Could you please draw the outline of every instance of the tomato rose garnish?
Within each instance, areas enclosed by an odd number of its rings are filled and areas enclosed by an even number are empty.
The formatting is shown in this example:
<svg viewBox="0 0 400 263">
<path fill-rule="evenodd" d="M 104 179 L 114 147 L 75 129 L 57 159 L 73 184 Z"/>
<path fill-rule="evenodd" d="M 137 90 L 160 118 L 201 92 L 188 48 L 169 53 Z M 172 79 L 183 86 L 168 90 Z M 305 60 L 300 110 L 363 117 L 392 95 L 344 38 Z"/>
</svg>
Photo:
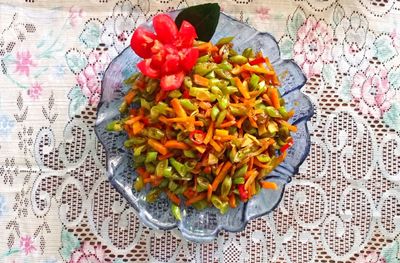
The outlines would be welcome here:
<svg viewBox="0 0 400 263">
<path fill-rule="evenodd" d="M 160 83 L 161 89 L 168 91 L 178 89 L 182 84 L 185 73 L 189 72 L 195 64 L 199 56 L 198 50 L 193 47 L 193 43 L 197 36 L 195 28 L 188 21 L 183 21 L 179 30 L 171 17 L 165 14 L 159 14 L 153 18 L 153 25 L 155 33 L 144 27 L 140 27 L 136 29 L 132 36 L 131 43 L 131 47 L 136 54 L 144 59 L 136 65 L 142 74 L 151 78 L 160 79 Z"/>
</svg>

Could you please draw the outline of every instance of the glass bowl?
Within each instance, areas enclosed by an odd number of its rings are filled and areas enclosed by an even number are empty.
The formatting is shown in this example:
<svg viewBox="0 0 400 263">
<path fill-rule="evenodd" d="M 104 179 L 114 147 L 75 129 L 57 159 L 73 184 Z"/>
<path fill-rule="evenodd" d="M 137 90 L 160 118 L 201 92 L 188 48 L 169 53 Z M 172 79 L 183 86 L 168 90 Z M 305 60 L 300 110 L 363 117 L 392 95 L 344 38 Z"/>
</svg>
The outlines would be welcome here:
<svg viewBox="0 0 400 263">
<path fill-rule="evenodd" d="M 240 52 L 245 48 L 250 47 L 256 50 L 262 50 L 264 55 L 268 56 L 278 75 L 282 84 L 281 93 L 286 101 L 288 109 L 295 108 L 295 114 L 290 122 L 297 125 L 298 131 L 293 134 L 294 144 L 289 150 L 285 161 L 268 176 L 267 180 L 278 183 L 279 190 L 263 190 L 246 204 L 242 203 L 222 216 L 216 208 L 210 208 L 200 211 L 190 207 L 181 207 L 182 221 L 175 220 L 170 211 L 170 202 L 168 198 L 162 195 L 157 202 L 150 204 L 145 201 L 146 191 L 136 192 L 132 187 L 136 177 L 136 173 L 132 167 L 132 152 L 124 148 L 123 143 L 126 139 L 126 135 L 122 133 L 110 133 L 105 130 L 106 124 L 119 117 L 118 107 L 122 100 L 124 92 L 129 88 L 122 82 L 137 70 L 135 65 L 141 59 L 128 47 L 111 62 L 103 76 L 101 100 L 98 106 L 95 131 L 99 140 L 105 148 L 107 163 L 107 177 L 111 184 L 121 193 L 137 212 L 141 222 L 152 228 L 162 230 L 169 230 L 177 227 L 187 240 L 198 242 L 208 242 L 216 238 L 220 230 L 232 232 L 238 232 L 244 229 L 249 220 L 262 216 L 274 210 L 278 205 L 284 193 L 285 185 L 291 181 L 291 177 L 297 173 L 299 167 L 309 153 L 310 145 L 310 138 L 307 126 L 307 122 L 313 114 L 313 108 L 309 99 L 299 90 L 306 83 L 306 78 L 300 69 L 293 60 L 284 60 L 280 58 L 280 51 L 276 40 L 270 34 L 259 32 L 255 29 L 221 12 L 218 26 L 212 40 L 214 44 L 218 39 L 228 36 L 234 36 L 234 48 Z M 174 11 L 169 14 L 175 18 L 179 11 Z M 150 20 L 147 25 L 152 25 Z"/>
</svg>

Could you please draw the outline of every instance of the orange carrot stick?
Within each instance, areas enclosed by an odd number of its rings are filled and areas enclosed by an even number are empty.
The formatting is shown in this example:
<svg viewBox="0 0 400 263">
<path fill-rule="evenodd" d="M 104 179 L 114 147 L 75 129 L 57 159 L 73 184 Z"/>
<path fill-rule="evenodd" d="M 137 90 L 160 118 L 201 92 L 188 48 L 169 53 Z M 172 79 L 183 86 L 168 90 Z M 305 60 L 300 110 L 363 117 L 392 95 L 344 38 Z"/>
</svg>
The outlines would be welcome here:
<svg viewBox="0 0 400 263">
<path fill-rule="evenodd" d="M 226 175 L 229 169 L 231 168 L 232 164 L 231 162 L 227 161 L 224 165 L 219 173 L 215 178 L 212 184 L 213 190 L 214 192 L 217 189 L 218 185 L 222 182 Z"/>
<path fill-rule="evenodd" d="M 259 167 L 263 169 L 268 169 L 270 166 L 267 164 L 265 164 L 261 162 L 256 159 L 254 159 L 254 165 Z"/>
<path fill-rule="evenodd" d="M 213 188 L 211 184 L 208 185 L 207 194 L 207 200 L 210 201 L 212 196 Z"/>
<path fill-rule="evenodd" d="M 255 180 L 258 174 L 258 171 L 254 170 L 253 171 L 249 171 L 251 172 L 250 175 L 246 181 L 245 186 L 244 186 L 246 190 L 249 190 L 249 188 L 251 185 Z"/>
<path fill-rule="evenodd" d="M 234 194 L 230 194 L 229 197 L 229 204 L 231 208 L 235 208 L 236 206 L 236 199 Z"/>
<path fill-rule="evenodd" d="M 262 97 L 267 104 L 271 106 L 273 105 L 271 100 L 268 96 L 267 94 L 264 94 Z"/>
<path fill-rule="evenodd" d="M 212 121 L 209 127 L 206 135 L 203 142 L 205 143 L 203 144 L 208 144 L 212 138 L 213 136 L 214 129 L 215 123 L 213 122 Z"/>
<path fill-rule="evenodd" d="M 194 196 L 190 198 L 185 202 L 186 206 L 188 206 L 192 205 L 192 204 L 207 198 L 207 193 L 205 192 L 201 193 L 198 193 L 200 194 Z"/>
<path fill-rule="evenodd" d="M 209 79 L 208 79 L 197 74 L 194 74 L 193 77 L 194 84 L 195 83 L 201 86 L 208 87 L 209 85 Z"/>
<path fill-rule="evenodd" d="M 148 143 L 152 148 L 158 152 L 163 155 L 166 155 L 168 153 L 168 149 L 163 145 L 159 142 L 153 139 L 149 139 L 148 142 Z"/>
<path fill-rule="evenodd" d="M 170 152 L 170 153 L 165 154 L 167 155 L 160 155 L 158 156 L 158 160 L 161 160 L 159 161 L 167 159 L 173 156 L 174 156 L 174 154 Z"/>
<path fill-rule="evenodd" d="M 144 179 L 148 178 L 150 177 L 150 173 L 149 173 L 142 167 L 140 167 L 136 169 L 136 172 Z"/>
<path fill-rule="evenodd" d="M 173 108 L 175 113 L 178 117 L 183 117 L 181 118 L 187 117 L 186 111 L 184 109 L 177 98 L 173 98 L 170 103 L 172 107 Z"/>
<path fill-rule="evenodd" d="M 240 118 L 237 122 L 238 123 L 236 123 L 238 128 L 241 129 L 241 127 L 243 123 L 247 117 L 248 116 L 244 116 Z"/>
<path fill-rule="evenodd" d="M 138 115 L 140 116 L 136 116 L 127 120 L 125 123 L 127 125 L 131 125 L 136 122 L 142 119 L 142 115 Z"/>
<path fill-rule="evenodd" d="M 274 182 L 272 182 L 262 181 L 261 184 L 262 188 L 269 189 L 277 190 L 278 189 L 278 185 Z"/>
<path fill-rule="evenodd" d="M 236 85 L 240 92 L 243 96 L 244 98 L 249 99 L 250 99 L 250 95 L 249 94 L 247 85 L 243 84 L 239 78 L 235 77 L 234 80 Z"/>
<path fill-rule="evenodd" d="M 144 124 L 140 122 L 136 122 L 134 123 L 133 123 L 131 127 L 132 127 L 133 136 L 134 135 L 135 135 L 141 132 L 144 128 Z"/>
<path fill-rule="evenodd" d="M 234 120 L 229 121 L 225 122 L 220 125 L 220 128 L 225 128 L 230 127 L 236 124 L 236 121 Z"/>
<path fill-rule="evenodd" d="M 195 47 L 200 51 L 207 51 L 211 49 L 212 48 L 212 44 L 209 42 L 205 42 L 207 43 L 203 43 Z"/>
<path fill-rule="evenodd" d="M 268 96 L 270 99 L 272 103 L 272 106 L 276 108 L 277 110 L 280 107 L 279 96 L 278 92 L 276 88 L 268 88 L 267 92 Z"/>
<path fill-rule="evenodd" d="M 179 205 L 180 203 L 180 198 L 175 194 L 168 190 L 165 191 L 165 192 L 168 197 L 174 204 Z"/>
<path fill-rule="evenodd" d="M 251 157 L 249 163 L 248 170 L 251 171 L 253 169 L 254 161 L 255 158 L 253 157 Z"/>
<path fill-rule="evenodd" d="M 136 92 L 131 90 L 132 91 L 130 91 L 126 94 L 124 98 L 125 102 L 129 105 L 131 104 L 136 95 Z"/>
<path fill-rule="evenodd" d="M 180 142 L 176 140 L 170 140 L 168 141 L 163 145 L 167 148 L 179 149 L 184 150 L 188 150 L 190 148 L 189 145 L 186 144 L 182 142 Z"/>
<path fill-rule="evenodd" d="M 222 151 L 222 147 L 216 142 L 212 139 L 211 139 L 209 143 L 210 143 L 210 144 L 217 152 L 221 152 Z"/>
</svg>

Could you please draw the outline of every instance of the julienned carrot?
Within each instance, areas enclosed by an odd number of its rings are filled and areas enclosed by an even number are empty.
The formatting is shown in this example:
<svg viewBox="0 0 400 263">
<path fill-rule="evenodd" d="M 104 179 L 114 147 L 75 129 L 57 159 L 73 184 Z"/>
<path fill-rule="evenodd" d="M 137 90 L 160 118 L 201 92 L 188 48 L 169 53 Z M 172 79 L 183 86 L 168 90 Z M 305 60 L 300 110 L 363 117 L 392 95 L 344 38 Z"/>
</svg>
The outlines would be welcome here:
<svg viewBox="0 0 400 263">
<path fill-rule="evenodd" d="M 243 96 L 244 98 L 249 99 L 250 99 L 250 95 L 249 94 L 247 85 L 246 85 L 243 83 L 242 82 L 238 77 L 235 77 L 234 80 L 236 85 L 240 92 Z"/>
<path fill-rule="evenodd" d="M 236 198 L 234 194 L 230 194 L 229 197 L 229 204 L 231 208 L 235 208 L 236 206 Z"/>
<path fill-rule="evenodd" d="M 168 92 L 161 89 L 156 95 L 155 100 L 157 102 L 159 102 L 165 99 L 166 98 L 168 93 L 166 93 Z"/>
<path fill-rule="evenodd" d="M 216 142 L 212 139 L 211 139 L 209 143 L 210 143 L 210 144 L 217 152 L 221 152 L 222 151 L 222 147 Z"/>
<path fill-rule="evenodd" d="M 265 102 L 269 105 L 272 106 L 273 105 L 271 100 L 267 94 L 264 94 L 262 97 Z"/>
<path fill-rule="evenodd" d="M 215 178 L 212 184 L 213 191 L 215 191 L 216 190 L 218 186 L 222 181 L 225 177 L 229 169 L 231 168 L 232 164 L 230 161 L 226 161 L 221 170 L 217 176 Z"/>
<path fill-rule="evenodd" d="M 186 111 L 184 109 L 177 98 L 173 98 L 175 99 L 172 99 L 170 103 L 175 112 L 175 113 L 178 117 L 182 117 L 183 118 L 187 117 Z"/>
<path fill-rule="evenodd" d="M 136 95 L 136 92 L 132 90 L 130 90 L 125 96 L 124 98 L 125 102 L 129 105 L 131 104 Z"/>
<path fill-rule="evenodd" d="M 157 141 L 153 139 L 149 139 L 148 142 L 148 143 L 152 148 L 158 152 L 163 155 L 166 155 L 168 153 L 168 149 L 163 145 Z"/>
<path fill-rule="evenodd" d="M 261 184 L 262 187 L 266 189 L 271 189 L 276 190 L 278 189 L 278 185 L 274 182 L 262 181 Z"/>
<path fill-rule="evenodd" d="M 205 199 L 207 198 L 207 193 L 205 192 L 204 192 L 197 194 L 190 198 L 185 202 L 186 206 L 188 206 L 192 205 L 192 204 Z"/>
<path fill-rule="evenodd" d="M 194 74 L 193 76 L 193 80 L 196 84 L 204 87 L 208 87 L 209 85 L 209 79 L 208 79 L 197 74 Z"/>
<path fill-rule="evenodd" d="M 204 110 L 207 110 L 213 107 L 212 106 L 209 102 L 202 101 L 201 100 L 198 104 L 200 108 Z"/>
<path fill-rule="evenodd" d="M 211 184 L 208 185 L 207 194 L 207 200 L 210 202 L 212 196 L 213 190 L 213 188 Z"/>
<path fill-rule="evenodd" d="M 163 161 L 161 160 L 169 159 L 169 158 L 174 156 L 174 154 L 170 152 L 165 155 L 160 155 L 158 156 L 158 160 Z"/>
<path fill-rule="evenodd" d="M 180 198 L 175 194 L 168 190 L 165 191 L 165 192 L 168 197 L 171 201 L 177 205 L 181 204 L 180 203 Z"/>
<path fill-rule="evenodd" d="M 242 117 L 238 120 L 236 124 L 239 129 L 241 129 L 241 127 L 243 123 L 247 117 L 248 116 L 244 116 Z"/>
<path fill-rule="evenodd" d="M 210 122 L 212 123 L 210 124 L 206 135 L 203 142 L 205 143 L 203 144 L 208 144 L 212 138 L 213 136 L 215 124 L 214 122 Z"/>
<path fill-rule="evenodd" d="M 134 135 L 139 134 L 144 128 L 144 124 L 140 122 L 137 122 L 133 123 L 131 127 L 132 127 L 133 136 Z"/>
<path fill-rule="evenodd" d="M 256 122 L 249 112 L 248 114 L 248 118 L 251 126 L 257 129 L 258 127 L 257 123 Z"/>
<path fill-rule="evenodd" d="M 141 115 L 137 116 L 136 116 L 127 120 L 125 123 L 127 125 L 131 125 L 136 122 L 142 119 L 143 116 Z"/>
<path fill-rule="evenodd" d="M 145 167 L 138 167 L 140 168 L 136 169 L 136 172 L 144 179 L 148 178 L 150 177 L 150 173 L 147 172 L 144 168 Z"/>
<path fill-rule="evenodd" d="M 211 42 L 205 42 L 207 43 L 203 43 L 195 47 L 200 51 L 207 51 L 211 49 L 212 47 L 212 46 Z"/>
<path fill-rule="evenodd" d="M 286 126 L 290 132 L 291 131 L 295 132 L 297 131 L 297 127 L 294 125 L 292 125 L 286 121 L 278 119 L 276 121 L 282 125 Z"/>
<path fill-rule="evenodd" d="M 185 144 L 187 143 L 180 142 L 176 140 L 171 140 L 167 141 L 164 145 L 166 148 L 170 148 L 177 149 L 186 150 L 190 149 L 189 145 Z"/>
<path fill-rule="evenodd" d="M 258 171 L 254 170 L 252 170 L 249 177 L 247 179 L 245 183 L 245 186 L 244 186 L 246 190 L 248 190 L 250 185 L 254 182 L 256 178 L 259 173 Z"/>
<path fill-rule="evenodd" d="M 189 199 L 196 195 L 197 192 L 195 191 L 191 188 L 187 188 L 183 193 L 183 196 L 188 199 Z"/>
<path fill-rule="evenodd" d="M 236 124 L 236 121 L 234 120 L 229 121 L 225 122 L 220 125 L 220 128 L 227 128 L 232 126 Z"/>
<path fill-rule="evenodd" d="M 254 165 L 261 168 L 262 169 L 267 169 L 271 167 L 267 164 L 265 164 L 261 162 L 256 159 L 254 159 Z"/>
<path fill-rule="evenodd" d="M 272 106 L 276 108 L 276 109 L 280 108 L 279 96 L 278 92 L 276 88 L 268 88 L 267 94 L 271 101 L 272 102 Z"/>
<path fill-rule="evenodd" d="M 249 171 L 253 170 L 254 160 L 256 158 L 252 157 L 251 157 L 249 162 L 248 169 Z"/>
<path fill-rule="evenodd" d="M 236 138 L 235 136 L 231 135 L 228 135 L 224 136 L 215 136 L 214 135 L 213 140 L 217 141 L 224 142 L 230 141 Z"/>
</svg>

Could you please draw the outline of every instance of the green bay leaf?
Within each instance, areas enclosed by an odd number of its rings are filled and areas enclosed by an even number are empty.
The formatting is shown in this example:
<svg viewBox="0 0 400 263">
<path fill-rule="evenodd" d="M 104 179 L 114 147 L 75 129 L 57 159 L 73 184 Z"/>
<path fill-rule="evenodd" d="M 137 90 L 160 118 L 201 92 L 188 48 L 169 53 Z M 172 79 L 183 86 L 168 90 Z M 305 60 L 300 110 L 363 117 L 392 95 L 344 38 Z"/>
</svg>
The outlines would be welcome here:
<svg viewBox="0 0 400 263">
<path fill-rule="evenodd" d="M 176 18 L 175 22 L 179 28 L 183 21 L 185 20 L 191 23 L 195 27 L 199 40 L 204 41 L 209 41 L 212 37 L 215 31 L 218 24 L 220 13 L 220 6 L 216 3 L 209 3 L 205 4 L 199 5 L 189 7 L 181 11 Z"/>
</svg>

